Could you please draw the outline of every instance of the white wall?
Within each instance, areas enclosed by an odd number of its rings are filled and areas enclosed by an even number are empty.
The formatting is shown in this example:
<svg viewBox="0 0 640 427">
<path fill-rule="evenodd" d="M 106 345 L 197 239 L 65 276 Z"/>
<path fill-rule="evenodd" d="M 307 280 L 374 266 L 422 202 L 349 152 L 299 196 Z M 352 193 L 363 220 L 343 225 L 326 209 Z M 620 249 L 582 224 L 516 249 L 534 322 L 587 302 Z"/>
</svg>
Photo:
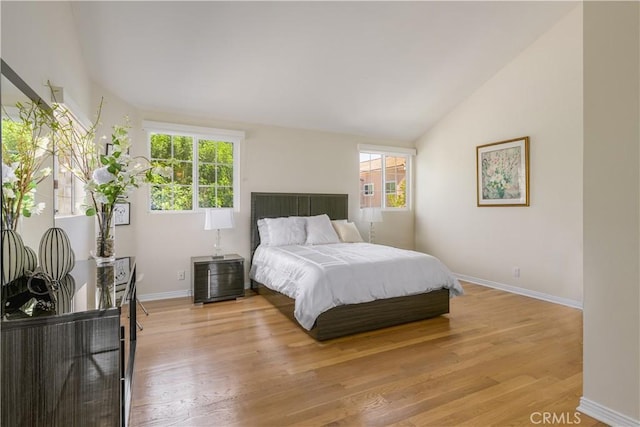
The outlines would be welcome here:
<svg viewBox="0 0 640 427">
<path fill-rule="evenodd" d="M 582 300 L 582 10 L 579 5 L 451 112 L 417 142 L 416 248 L 441 258 L 456 273 L 553 297 L 578 306 Z M 531 207 L 476 207 L 476 146 L 522 136 L 530 136 L 530 185 Z M 513 278 L 512 267 L 520 267 L 521 278 Z"/>
<path fill-rule="evenodd" d="M 45 100 L 50 100 L 50 91 L 46 84 L 49 79 L 54 85 L 64 87 L 83 111 L 93 111 L 91 100 L 91 83 L 84 62 L 75 30 L 70 3 L 66 2 L 47 2 L 43 1 L 29 2 L 9 2 L 5 1 L 0 3 L 2 14 L 1 40 L 2 58 Z"/>
<path fill-rule="evenodd" d="M 358 144 L 370 144 L 410 146 L 408 142 L 371 139 L 333 133 L 240 123 L 223 122 L 210 119 L 185 118 L 165 113 L 146 112 L 140 115 L 146 120 L 158 121 L 244 131 L 247 137 L 241 145 L 240 164 L 240 206 L 235 218 L 237 226 L 232 230 L 221 230 L 223 252 L 238 253 L 247 259 L 247 269 L 250 249 L 250 192 L 296 192 L 349 193 L 350 218 L 357 220 L 359 193 Z M 135 202 L 135 215 L 138 265 L 145 275 L 144 282 L 140 284 L 140 294 L 157 294 L 171 292 L 183 292 L 190 289 L 190 257 L 212 254 L 215 231 L 204 231 L 204 213 L 150 213 L 147 209 L 148 191 L 138 191 Z M 409 211 L 385 216 L 386 222 L 378 225 L 378 241 L 402 247 L 413 247 L 413 213 Z M 187 272 L 186 281 L 176 280 L 179 269 Z M 142 134 L 138 140 L 145 141 Z M 361 223 L 363 231 L 367 228 Z"/>
<path fill-rule="evenodd" d="M 584 7 L 584 209 L 584 355 L 583 394 L 580 409 L 612 425 L 640 425 L 640 265 L 638 261 L 640 254 L 640 148 L 640 5 L 636 2 L 585 2 Z"/>
</svg>

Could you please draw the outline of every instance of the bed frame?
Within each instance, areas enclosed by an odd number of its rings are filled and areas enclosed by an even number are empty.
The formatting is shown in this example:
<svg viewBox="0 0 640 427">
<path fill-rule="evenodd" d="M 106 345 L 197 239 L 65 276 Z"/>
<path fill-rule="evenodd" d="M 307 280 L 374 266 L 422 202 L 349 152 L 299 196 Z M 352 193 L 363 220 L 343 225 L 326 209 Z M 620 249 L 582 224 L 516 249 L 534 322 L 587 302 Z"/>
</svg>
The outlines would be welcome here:
<svg viewBox="0 0 640 427">
<path fill-rule="evenodd" d="M 300 327 L 314 338 L 320 341 L 425 319 L 449 313 L 449 289 L 442 289 L 426 293 L 335 307 L 321 314 L 310 331 Z M 260 243 L 257 222 L 260 218 L 270 218 L 288 216 L 309 216 L 326 214 L 332 219 L 348 219 L 348 194 L 280 193 L 253 193 L 251 195 L 251 258 Z M 259 283 L 252 281 L 251 286 L 258 294 L 262 295 L 281 312 L 300 326 L 294 316 L 294 300 Z"/>
</svg>

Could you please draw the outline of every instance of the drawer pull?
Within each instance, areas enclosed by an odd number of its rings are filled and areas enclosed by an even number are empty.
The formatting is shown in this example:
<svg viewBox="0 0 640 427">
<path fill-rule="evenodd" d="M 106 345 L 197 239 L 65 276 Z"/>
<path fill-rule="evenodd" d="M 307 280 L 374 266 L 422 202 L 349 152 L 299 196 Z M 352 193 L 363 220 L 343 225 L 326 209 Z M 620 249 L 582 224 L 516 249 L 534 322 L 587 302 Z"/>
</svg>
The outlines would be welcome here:
<svg viewBox="0 0 640 427">
<path fill-rule="evenodd" d="M 208 274 L 207 275 L 208 279 L 207 292 L 207 296 L 209 300 L 211 297 L 211 272 L 209 268 L 208 270 Z"/>
</svg>

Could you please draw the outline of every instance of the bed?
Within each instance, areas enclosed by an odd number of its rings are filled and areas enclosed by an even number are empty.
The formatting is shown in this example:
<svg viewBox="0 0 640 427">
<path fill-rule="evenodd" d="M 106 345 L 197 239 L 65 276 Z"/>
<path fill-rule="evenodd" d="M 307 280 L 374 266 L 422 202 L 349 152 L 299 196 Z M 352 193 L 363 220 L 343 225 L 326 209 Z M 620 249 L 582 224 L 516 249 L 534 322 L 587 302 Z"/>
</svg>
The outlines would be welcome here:
<svg viewBox="0 0 640 427">
<path fill-rule="evenodd" d="M 346 220 L 348 216 L 348 194 L 286 193 L 251 193 L 251 287 L 312 337 L 320 341 L 438 316 L 449 312 L 450 296 L 462 293 L 462 288 L 443 265 L 441 270 L 446 273 L 433 274 L 433 280 L 447 282 L 436 286 L 432 283 L 428 291 L 408 287 L 406 295 L 387 297 L 381 289 L 370 291 L 375 299 L 367 302 L 326 304 L 320 308 L 320 312 L 307 314 L 298 307 L 304 301 L 300 295 L 297 312 L 295 295 L 285 287 L 274 286 L 264 269 L 277 259 L 280 264 L 290 262 L 288 266 L 279 265 L 274 270 L 295 268 L 300 258 L 310 257 L 318 265 L 324 263 L 333 266 L 341 263 L 340 257 L 357 258 L 361 251 L 380 260 L 371 266 L 378 266 L 394 250 L 409 258 L 420 256 L 432 258 L 431 263 L 441 263 L 435 258 L 409 251 L 404 251 L 379 245 L 370 245 L 366 243 L 348 243 L 312 246 L 297 246 L 269 247 L 261 246 L 258 223 L 264 227 L 265 218 L 307 217 L 311 219 L 326 214 L 330 220 Z M 353 271 L 345 274 L 356 274 L 353 266 Z"/>
</svg>

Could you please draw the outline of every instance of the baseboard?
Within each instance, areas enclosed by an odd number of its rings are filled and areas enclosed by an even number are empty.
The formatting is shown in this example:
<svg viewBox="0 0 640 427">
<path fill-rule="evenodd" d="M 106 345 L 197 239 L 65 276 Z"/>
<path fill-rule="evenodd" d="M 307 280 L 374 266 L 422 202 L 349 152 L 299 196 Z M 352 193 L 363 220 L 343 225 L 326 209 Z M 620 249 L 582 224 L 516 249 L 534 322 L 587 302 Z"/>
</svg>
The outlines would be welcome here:
<svg viewBox="0 0 640 427">
<path fill-rule="evenodd" d="M 625 415 L 583 397 L 581 397 L 579 406 L 578 406 L 577 410 L 595 419 L 612 426 L 636 427 L 640 427 L 640 420 L 635 420 Z"/>
<path fill-rule="evenodd" d="M 190 297 L 192 296 L 191 290 L 181 290 L 179 291 L 174 291 L 157 293 L 149 294 L 138 294 L 137 296 L 140 301 L 145 301 L 160 300 L 177 298 Z"/>
<path fill-rule="evenodd" d="M 539 292 L 517 287 L 482 279 L 460 274 L 454 274 L 458 279 L 480 285 L 497 289 L 541 300 L 575 308 L 582 309 L 583 307 L 582 302 L 555 296 Z"/>
<path fill-rule="evenodd" d="M 160 300 L 177 298 L 190 297 L 193 295 L 190 289 L 186 289 L 188 290 L 184 290 L 165 292 L 160 293 L 144 294 L 137 294 L 138 299 L 141 301 L 145 301 Z M 245 283 L 245 289 L 250 289 L 249 283 Z"/>
</svg>

